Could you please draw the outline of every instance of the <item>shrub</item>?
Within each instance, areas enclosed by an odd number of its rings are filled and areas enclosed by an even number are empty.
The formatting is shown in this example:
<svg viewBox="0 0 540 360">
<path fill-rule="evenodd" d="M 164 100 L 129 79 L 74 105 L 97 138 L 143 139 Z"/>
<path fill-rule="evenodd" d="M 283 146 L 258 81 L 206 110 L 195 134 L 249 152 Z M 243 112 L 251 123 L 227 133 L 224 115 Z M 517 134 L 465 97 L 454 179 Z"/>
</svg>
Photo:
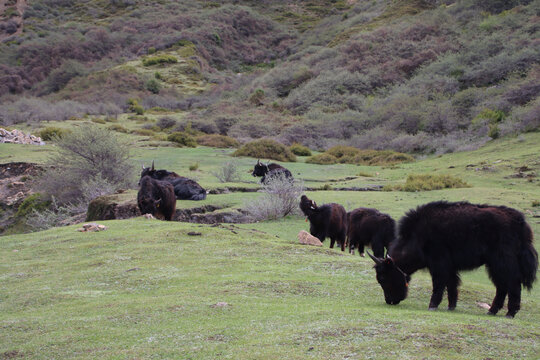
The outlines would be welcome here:
<svg viewBox="0 0 540 360">
<path fill-rule="evenodd" d="M 151 136 L 155 135 L 155 132 L 153 130 L 149 129 L 135 129 L 130 132 L 133 134 L 143 136 Z"/>
<path fill-rule="evenodd" d="M 207 135 L 201 135 L 196 138 L 197 143 L 200 145 L 219 148 L 237 148 L 241 145 L 237 140 L 231 137 L 217 134 L 209 134 Z"/>
<path fill-rule="evenodd" d="M 307 147 L 297 143 L 290 145 L 290 149 L 292 153 L 298 156 L 310 156 L 312 155 L 311 150 Z"/>
<path fill-rule="evenodd" d="M 192 136 L 185 132 L 174 132 L 167 137 L 167 140 L 175 143 L 179 146 L 193 147 L 193 148 L 197 146 L 197 142 L 196 141 Z"/>
<path fill-rule="evenodd" d="M 270 139 L 262 139 L 256 141 L 250 142 L 244 145 L 239 149 L 235 151 L 232 155 L 235 156 L 247 156 L 257 158 L 271 159 L 280 161 L 291 162 L 296 162 L 296 156 L 291 152 L 289 148 L 282 144 Z"/>
<path fill-rule="evenodd" d="M 211 173 L 216 176 L 221 183 L 239 181 L 240 177 L 238 166 L 238 161 L 228 161 L 217 171 Z"/>
<path fill-rule="evenodd" d="M 198 170 L 199 166 L 199 163 L 197 162 L 195 163 L 190 165 L 189 168 L 190 171 L 194 171 Z"/>
<path fill-rule="evenodd" d="M 44 195 L 39 193 L 35 193 L 25 198 L 19 207 L 15 216 L 18 217 L 25 217 L 30 214 L 34 210 L 41 211 L 47 208 L 51 205 L 51 201 L 46 199 Z"/>
<path fill-rule="evenodd" d="M 70 130 L 56 127 L 47 127 L 41 130 L 40 129 L 39 136 L 45 141 L 52 141 L 61 138 L 67 134 L 70 133 Z"/>
<path fill-rule="evenodd" d="M 143 67 L 144 66 L 150 66 L 158 64 L 166 64 L 177 63 L 177 58 L 172 55 L 165 54 L 146 58 L 142 60 Z"/>
<path fill-rule="evenodd" d="M 101 118 L 93 118 L 91 121 L 98 124 L 105 124 L 106 122 L 106 120 Z"/>
<path fill-rule="evenodd" d="M 278 219 L 298 211 L 299 196 L 304 192 L 303 183 L 296 181 L 292 181 L 282 173 L 277 176 L 273 176 L 266 184 L 263 184 L 263 194 L 253 202 L 244 205 L 244 209 L 252 219 L 257 221 Z"/>
<path fill-rule="evenodd" d="M 171 128 L 177 124 L 176 119 L 169 117 L 165 116 L 167 117 L 162 117 L 157 121 L 156 125 L 162 130 L 169 128 Z"/>
<path fill-rule="evenodd" d="M 154 94 L 158 94 L 160 92 L 161 88 L 161 86 L 158 80 L 154 79 L 149 79 L 145 84 L 146 89 Z"/>
<path fill-rule="evenodd" d="M 338 159 L 334 156 L 326 153 L 320 153 L 322 154 L 315 155 L 311 157 L 306 160 L 306 163 L 316 164 L 325 165 L 336 164 L 338 163 Z"/>
<path fill-rule="evenodd" d="M 119 141 L 116 135 L 108 129 L 103 129 L 94 125 L 86 124 L 61 137 L 57 144 L 57 151 L 48 162 L 49 168 L 41 179 L 41 188 L 45 194 L 55 198 L 59 205 L 84 203 L 94 192 L 111 191 L 132 185 L 133 179 L 133 168 L 130 162 L 129 147 Z"/>
<path fill-rule="evenodd" d="M 361 165 L 387 165 L 391 164 L 413 162 L 414 158 L 410 155 L 389 150 L 363 150 L 348 146 L 336 146 L 326 151 L 325 153 L 310 157 L 305 162 L 317 164 L 328 164 L 343 163 Z"/>
<path fill-rule="evenodd" d="M 259 106 L 263 105 L 263 101 L 265 97 L 265 93 L 264 90 L 260 89 L 258 89 L 253 92 L 249 99 L 250 103 L 255 104 L 253 105 Z"/>
<path fill-rule="evenodd" d="M 129 130 L 121 125 L 117 124 L 114 124 L 110 126 L 109 125 L 108 129 L 114 131 L 124 133 L 129 133 Z"/>
<path fill-rule="evenodd" d="M 404 185 L 398 185 L 391 187 L 385 187 L 385 190 L 394 190 L 411 192 L 420 191 L 427 191 L 444 189 L 449 188 L 458 188 L 471 187 L 466 182 L 456 177 L 449 175 L 412 174 L 411 174 L 407 178 Z"/>
<path fill-rule="evenodd" d="M 137 115 L 143 115 L 144 113 L 144 109 L 139 103 L 137 99 L 128 99 L 129 110 L 133 112 Z"/>
</svg>

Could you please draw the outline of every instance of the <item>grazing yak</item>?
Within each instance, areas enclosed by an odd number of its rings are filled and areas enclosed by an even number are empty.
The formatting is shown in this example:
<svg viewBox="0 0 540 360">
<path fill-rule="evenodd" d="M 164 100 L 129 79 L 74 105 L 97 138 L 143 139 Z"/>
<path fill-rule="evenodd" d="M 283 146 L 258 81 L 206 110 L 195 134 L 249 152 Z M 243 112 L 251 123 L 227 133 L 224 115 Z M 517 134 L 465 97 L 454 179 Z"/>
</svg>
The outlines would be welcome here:
<svg viewBox="0 0 540 360">
<path fill-rule="evenodd" d="M 388 249 L 389 245 L 395 236 L 395 222 L 390 215 L 382 213 L 375 209 L 369 208 L 357 208 L 347 214 L 347 237 L 349 245 L 349 252 L 354 255 L 354 249 L 358 248 L 360 256 L 364 257 L 364 246 L 370 245 L 376 257 L 383 257 L 385 249 Z"/>
<path fill-rule="evenodd" d="M 302 195 L 300 203 L 300 208 L 310 222 L 310 233 L 322 242 L 328 237 L 331 239 L 330 248 L 333 248 L 336 240 L 341 247 L 341 251 L 345 251 L 345 246 L 347 223 L 347 213 L 343 206 L 334 203 L 326 204 L 318 207 L 314 201 L 308 199 L 306 195 Z"/>
<path fill-rule="evenodd" d="M 176 205 L 176 199 L 173 186 L 167 182 L 154 179 L 149 176 L 144 176 L 140 181 L 140 186 L 137 197 L 138 206 L 142 214 L 151 214 L 157 218 L 171 221 L 175 215 Z"/>
<path fill-rule="evenodd" d="M 538 266 L 538 255 L 533 246 L 533 234 L 522 213 L 514 209 L 503 206 L 477 205 L 466 202 L 449 202 L 439 201 L 423 205 L 409 211 L 399 222 L 398 238 L 393 242 L 386 258 L 375 257 L 369 254 L 375 262 L 377 280 L 383 288 L 386 303 L 395 305 L 407 297 L 407 289 L 411 274 L 420 269 L 427 268 L 432 276 L 433 290 L 429 306 L 429 310 L 435 310 L 441 302 L 446 287 L 448 295 L 448 309 L 453 310 L 456 306 L 460 281 L 459 271 L 475 269 L 485 264 L 488 274 L 496 288 L 496 293 L 488 314 L 495 315 L 503 306 L 506 297 L 508 294 L 508 311 L 506 316 L 512 318 L 520 310 L 521 290 L 522 285 L 530 290 L 535 279 Z"/>
<path fill-rule="evenodd" d="M 259 159 L 256 165 L 255 163 L 254 169 L 251 176 L 258 177 L 262 177 L 261 183 L 266 184 L 267 181 L 273 177 L 277 176 L 282 175 L 286 178 L 293 180 L 293 177 L 290 171 L 284 167 L 276 163 L 262 164 Z"/>
<path fill-rule="evenodd" d="M 152 162 L 152 168 L 147 168 L 143 167 L 141 174 L 141 179 L 145 176 L 149 176 L 155 179 L 168 182 L 173 185 L 175 195 L 177 200 L 202 200 L 206 199 L 207 193 L 205 189 L 201 187 L 198 183 L 188 178 L 181 176 L 176 173 L 165 170 L 155 170 L 154 166 L 154 162 Z"/>
</svg>

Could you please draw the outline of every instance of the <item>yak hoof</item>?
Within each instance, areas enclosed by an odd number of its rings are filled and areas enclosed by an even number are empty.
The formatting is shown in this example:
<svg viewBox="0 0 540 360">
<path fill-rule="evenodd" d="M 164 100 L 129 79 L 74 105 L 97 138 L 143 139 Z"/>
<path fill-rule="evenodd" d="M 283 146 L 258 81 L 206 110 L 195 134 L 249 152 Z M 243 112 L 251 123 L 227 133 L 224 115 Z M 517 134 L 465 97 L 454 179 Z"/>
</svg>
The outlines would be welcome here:
<svg viewBox="0 0 540 360">
<path fill-rule="evenodd" d="M 361 258 L 362 257 L 365 257 L 365 253 L 361 252 L 363 253 L 360 253 Z"/>
<path fill-rule="evenodd" d="M 505 317 L 509 319 L 513 319 L 514 317 L 514 315 L 508 314 L 506 314 Z"/>
<path fill-rule="evenodd" d="M 494 316 L 496 315 L 496 313 L 491 311 L 489 311 L 488 310 L 487 315 Z"/>
<path fill-rule="evenodd" d="M 449 311 L 454 311 L 456 307 L 454 306 L 455 307 L 450 307 L 449 305 L 448 310 Z"/>
<path fill-rule="evenodd" d="M 428 311 L 435 311 L 439 308 L 435 307 L 430 307 L 429 306 Z"/>
</svg>

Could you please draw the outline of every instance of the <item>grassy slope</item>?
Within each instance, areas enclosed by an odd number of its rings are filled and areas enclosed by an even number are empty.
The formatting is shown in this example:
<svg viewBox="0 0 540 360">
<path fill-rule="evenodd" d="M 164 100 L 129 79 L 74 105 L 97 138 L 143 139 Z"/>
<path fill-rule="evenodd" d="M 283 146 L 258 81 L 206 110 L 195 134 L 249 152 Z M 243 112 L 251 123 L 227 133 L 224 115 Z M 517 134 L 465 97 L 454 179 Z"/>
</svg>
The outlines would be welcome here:
<svg viewBox="0 0 540 360">
<path fill-rule="evenodd" d="M 464 274 L 458 309 L 454 313 L 426 311 L 431 289 L 430 276 L 425 271 L 414 274 L 409 298 L 397 307 L 386 306 L 368 259 L 342 254 L 336 250 L 308 248 L 294 244 L 298 231 L 309 227 L 300 217 L 291 217 L 280 221 L 220 227 L 151 221 L 140 219 L 104 222 L 110 229 L 103 233 L 85 234 L 75 232 L 75 227 L 60 228 L 33 234 L 1 237 L 0 258 L 0 353 L 5 357 L 15 354 L 30 358 L 227 358 L 244 359 L 263 358 L 318 359 L 341 358 L 408 359 L 425 358 L 522 358 L 533 359 L 539 352 L 540 291 L 538 286 L 530 293 L 523 293 L 522 309 L 515 320 L 487 317 L 475 303 L 479 301 L 490 303 L 495 290 L 483 269 Z M 373 206 L 397 218 L 412 206 L 438 199 L 461 200 L 511 205 L 526 212 L 539 246 L 540 226 L 531 202 L 540 199 L 539 182 L 504 178 L 519 166 L 527 165 L 539 171 L 540 134 L 528 134 L 522 138 L 501 139 L 473 152 L 444 155 L 393 168 L 368 167 L 347 165 L 319 166 L 299 162 L 287 164 L 294 174 L 301 173 L 308 186 L 347 185 L 385 184 L 403 181 L 408 173 L 449 173 L 467 180 L 474 188 L 415 193 L 393 192 L 345 192 L 323 191 L 308 193 L 319 203 L 338 202 L 350 209 L 359 206 Z M 198 161 L 201 169 L 195 173 L 206 187 L 221 187 L 210 172 L 227 159 L 228 150 L 205 148 L 189 149 L 136 147 L 134 151 L 135 158 L 147 164 L 154 158 L 162 166 L 186 175 L 189 164 Z M 1 161 L 43 161 L 49 147 L 31 147 L 0 144 Z M 204 203 L 240 205 L 258 193 L 210 195 Z M 238 159 L 245 183 L 230 184 L 238 186 L 257 186 L 247 172 L 254 159 Z M 492 165 L 497 171 L 466 170 L 467 164 Z M 375 175 L 334 183 L 330 181 L 361 173 Z M 178 202 L 181 207 L 198 205 L 204 202 Z M 218 302 L 228 302 L 228 307 L 211 307 Z M 187 236 L 190 231 L 202 232 L 202 236 Z"/>
<path fill-rule="evenodd" d="M 2 242 L 0 275 L 2 281 L 0 322 L 3 330 L 0 336 L 0 354 L 15 353 L 28 358 L 233 358 L 238 359 L 271 358 L 305 359 L 354 358 L 394 359 L 421 358 L 534 358 L 538 352 L 540 293 L 538 288 L 523 296 L 522 310 L 514 320 L 484 316 L 484 311 L 475 305 L 476 301 L 490 302 L 494 290 L 482 272 L 465 276 L 458 311 L 451 313 L 444 311 L 430 312 L 426 310 L 430 286 L 429 277 L 426 273 L 415 274 L 409 299 L 397 307 L 385 306 L 369 260 L 341 254 L 334 250 L 310 248 L 294 244 L 294 239 L 279 239 L 254 231 L 189 224 L 169 223 L 138 219 L 106 222 L 110 229 L 103 233 L 84 234 L 75 232 L 75 227 L 49 230 L 43 233 L 5 237 Z M 201 236 L 193 237 L 186 235 L 190 231 L 202 232 Z M 211 307 L 218 302 L 227 302 L 227 307 Z"/>
</svg>

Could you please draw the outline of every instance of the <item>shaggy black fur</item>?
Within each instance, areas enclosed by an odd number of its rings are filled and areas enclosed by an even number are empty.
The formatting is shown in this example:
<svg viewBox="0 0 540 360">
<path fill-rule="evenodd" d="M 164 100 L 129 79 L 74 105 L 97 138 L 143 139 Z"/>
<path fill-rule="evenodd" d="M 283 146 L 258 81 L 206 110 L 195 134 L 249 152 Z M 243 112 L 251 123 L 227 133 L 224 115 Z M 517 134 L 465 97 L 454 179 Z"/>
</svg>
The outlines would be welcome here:
<svg viewBox="0 0 540 360">
<path fill-rule="evenodd" d="M 382 213 L 375 209 L 369 208 L 358 208 L 347 213 L 347 237 L 349 245 L 349 252 L 354 255 L 354 249 L 358 248 L 359 254 L 364 257 L 364 246 L 370 245 L 375 256 L 383 258 L 385 249 L 388 249 L 389 245 L 393 240 L 395 236 L 395 222 L 389 215 Z"/>
<path fill-rule="evenodd" d="M 433 289 L 429 309 L 436 309 L 442 300 L 444 289 L 448 292 L 449 310 L 453 310 L 456 306 L 460 281 L 459 270 L 471 270 L 485 264 L 489 275 L 496 288 L 496 294 L 488 313 L 494 316 L 503 306 L 505 298 L 508 294 L 508 308 L 507 317 L 514 317 L 520 308 L 521 292 L 522 285 L 530 290 L 535 279 L 538 266 L 538 255 L 533 246 L 533 234 L 522 213 L 514 209 L 503 206 L 477 205 L 466 202 L 452 203 L 441 201 L 426 204 L 410 211 L 399 221 L 398 239 L 392 243 L 387 259 L 373 257 L 378 281 L 382 286 L 387 304 L 397 304 L 407 296 L 408 276 L 421 268 L 427 268 L 432 276 Z"/>
<path fill-rule="evenodd" d="M 165 181 L 169 183 L 173 186 L 176 199 L 181 200 L 202 200 L 206 199 L 207 194 L 205 189 L 200 186 L 197 182 L 188 178 L 181 176 L 176 173 L 165 170 L 154 170 L 154 163 L 152 163 L 152 168 L 143 168 L 141 175 L 141 179 L 145 176 L 149 176 L 157 180 Z"/>
<path fill-rule="evenodd" d="M 261 183 L 265 184 L 267 180 L 282 173 L 286 178 L 293 180 L 292 174 L 289 170 L 284 167 L 276 163 L 264 164 L 259 161 L 255 165 L 251 176 L 258 177 L 262 177 Z"/>
<path fill-rule="evenodd" d="M 328 237 L 331 239 L 330 248 L 333 248 L 336 240 L 344 252 L 345 248 L 345 241 L 347 225 L 347 214 L 343 206 L 333 203 L 323 205 L 319 207 L 311 200 L 304 195 L 302 195 L 300 203 L 300 208 L 310 222 L 310 233 L 322 242 Z"/>
<path fill-rule="evenodd" d="M 137 197 L 138 206 L 142 214 L 151 214 L 157 218 L 172 221 L 176 208 L 176 200 L 173 186 L 167 182 L 153 179 L 149 176 L 144 176 L 140 182 L 140 186 Z"/>
</svg>

